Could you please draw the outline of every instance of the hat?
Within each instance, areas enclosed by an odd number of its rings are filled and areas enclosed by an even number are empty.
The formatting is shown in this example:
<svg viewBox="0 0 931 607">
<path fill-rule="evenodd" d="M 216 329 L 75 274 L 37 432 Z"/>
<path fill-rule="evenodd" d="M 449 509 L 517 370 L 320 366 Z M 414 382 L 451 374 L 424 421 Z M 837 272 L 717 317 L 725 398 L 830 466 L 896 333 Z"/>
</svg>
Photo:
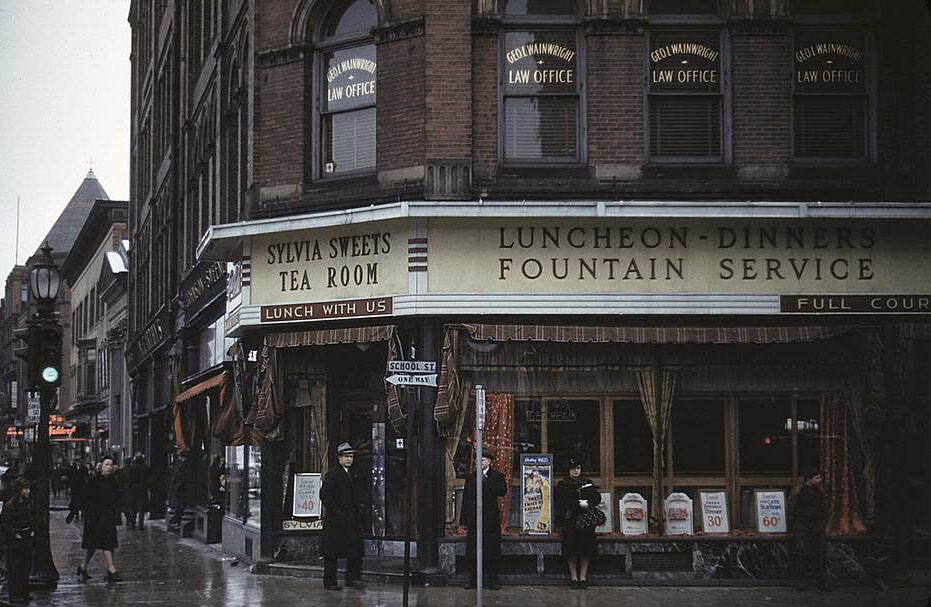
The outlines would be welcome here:
<svg viewBox="0 0 931 607">
<path fill-rule="evenodd" d="M 339 444 L 337 448 L 337 455 L 340 456 L 352 454 L 356 452 L 348 442 L 344 442 Z"/>
<path fill-rule="evenodd" d="M 567 465 L 567 469 L 571 469 L 582 466 L 582 462 L 580 457 L 575 456 L 569 458 Z"/>
</svg>

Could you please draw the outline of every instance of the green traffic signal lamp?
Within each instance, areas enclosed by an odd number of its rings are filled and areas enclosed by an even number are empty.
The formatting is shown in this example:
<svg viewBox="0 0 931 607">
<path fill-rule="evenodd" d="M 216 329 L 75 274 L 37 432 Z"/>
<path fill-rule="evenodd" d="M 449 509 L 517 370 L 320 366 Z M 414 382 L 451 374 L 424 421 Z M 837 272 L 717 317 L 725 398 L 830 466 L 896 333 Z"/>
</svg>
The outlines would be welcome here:
<svg viewBox="0 0 931 607">
<path fill-rule="evenodd" d="M 62 334 L 61 327 L 55 322 L 46 322 L 41 329 L 41 353 L 38 361 L 39 375 L 43 387 L 56 387 L 60 385 L 61 377 L 61 362 Z"/>
</svg>

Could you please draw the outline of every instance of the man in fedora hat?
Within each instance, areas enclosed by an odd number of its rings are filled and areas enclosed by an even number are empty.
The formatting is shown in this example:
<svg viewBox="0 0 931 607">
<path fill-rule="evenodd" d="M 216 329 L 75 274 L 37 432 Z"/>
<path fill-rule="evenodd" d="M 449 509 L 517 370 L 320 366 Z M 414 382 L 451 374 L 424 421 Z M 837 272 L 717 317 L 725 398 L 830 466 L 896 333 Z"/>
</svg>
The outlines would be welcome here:
<svg viewBox="0 0 931 607">
<path fill-rule="evenodd" d="M 322 551 L 324 559 L 324 576 L 323 581 L 325 589 L 337 591 L 342 589 L 337 582 L 337 559 L 347 558 L 346 587 L 362 589 L 364 585 L 361 581 L 363 551 L 363 514 L 361 510 L 361 501 L 356 491 L 350 471 L 354 458 L 355 451 L 349 443 L 343 442 L 337 448 L 337 465 L 331 467 L 323 476 L 320 497 L 323 507 L 323 524 Z"/>
<path fill-rule="evenodd" d="M 500 556 L 500 512 L 498 498 L 506 495 L 507 487 L 503 475 L 492 467 L 493 456 L 490 449 L 484 448 L 482 454 L 482 470 L 483 478 L 482 505 L 483 575 L 487 580 L 488 588 L 495 590 L 499 589 L 498 575 Z M 477 575 L 475 568 L 475 557 L 477 526 L 476 501 L 476 488 L 477 476 L 474 471 L 467 479 L 464 490 L 460 524 L 467 528 L 467 558 L 470 568 L 470 576 L 465 588 L 471 588 L 476 585 Z"/>
</svg>

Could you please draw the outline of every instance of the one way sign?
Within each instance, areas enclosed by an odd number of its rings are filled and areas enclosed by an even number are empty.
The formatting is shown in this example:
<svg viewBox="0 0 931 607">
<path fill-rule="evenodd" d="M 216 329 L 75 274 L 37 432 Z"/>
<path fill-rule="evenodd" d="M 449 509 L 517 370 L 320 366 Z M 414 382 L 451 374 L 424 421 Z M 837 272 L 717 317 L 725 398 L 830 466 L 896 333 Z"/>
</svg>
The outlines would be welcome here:
<svg viewBox="0 0 931 607">
<path fill-rule="evenodd" d="M 387 377 L 386 381 L 395 385 L 409 385 L 430 386 L 437 387 L 437 373 L 431 374 L 394 374 Z"/>
</svg>

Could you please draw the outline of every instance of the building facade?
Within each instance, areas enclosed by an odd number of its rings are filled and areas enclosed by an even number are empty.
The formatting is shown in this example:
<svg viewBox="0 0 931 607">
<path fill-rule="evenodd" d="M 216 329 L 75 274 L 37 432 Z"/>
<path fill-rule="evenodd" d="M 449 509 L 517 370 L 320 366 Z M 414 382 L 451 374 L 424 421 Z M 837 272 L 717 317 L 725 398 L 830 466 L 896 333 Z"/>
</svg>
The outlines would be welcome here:
<svg viewBox="0 0 931 607">
<path fill-rule="evenodd" d="M 457 512 L 470 455 L 476 384 L 488 394 L 486 438 L 512 488 L 505 505 L 505 571 L 558 572 L 556 535 L 528 542 L 527 534 L 551 535 L 555 521 L 528 509 L 522 455 L 549 454 L 557 476 L 574 455 L 605 494 L 609 518 L 597 567 L 606 574 L 632 579 L 673 574 L 679 581 L 786 577 L 784 518 L 774 494 L 785 499 L 808 465 L 822 470 L 829 495 L 832 575 L 865 578 L 873 537 L 910 538 L 928 491 L 901 489 L 928 477 L 928 288 L 929 169 L 928 10 L 919 2 L 605 0 L 601 1 L 277 0 L 251 4 L 177 3 L 160 15 L 160 3 L 134 2 L 134 105 L 131 294 L 145 298 L 132 312 L 136 400 L 146 412 L 172 406 L 173 436 L 203 455 L 218 449 L 211 436 L 228 443 L 223 547 L 253 560 L 294 560 L 317 555 L 320 529 L 311 503 L 295 499 L 331 461 L 337 444 L 347 440 L 362 450 L 353 469 L 368 498 L 367 551 L 390 556 L 413 526 L 421 568 L 458 576 L 464 556 Z M 404 359 L 435 363 L 438 387 L 400 387 L 386 380 Z M 218 327 L 236 343 L 225 365 L 194 362 L 191 353 Z M 629 495 L 645 499 L 649 533 L 684 535 L 673 542 L 625 535 Z M 704 517 L 712 492 L 726 507 L 712 528 Z M 185 279 L 197 295 L 225 282 L 225 297 L 186 297 Z M 188 412 L 183 402 L 217 388 L 217 414 L 209 397 Z M 232 264 L 225 279 L 197 281 L 214 265 Z M 738 568 L 735 555 L 746 548 L 757 555 L 749 568 Z M 167 77 L 168 118 L 162 116 L 161 76 Z M 690 535 L 718 532 L 714 542 Z"/>
</svg>

